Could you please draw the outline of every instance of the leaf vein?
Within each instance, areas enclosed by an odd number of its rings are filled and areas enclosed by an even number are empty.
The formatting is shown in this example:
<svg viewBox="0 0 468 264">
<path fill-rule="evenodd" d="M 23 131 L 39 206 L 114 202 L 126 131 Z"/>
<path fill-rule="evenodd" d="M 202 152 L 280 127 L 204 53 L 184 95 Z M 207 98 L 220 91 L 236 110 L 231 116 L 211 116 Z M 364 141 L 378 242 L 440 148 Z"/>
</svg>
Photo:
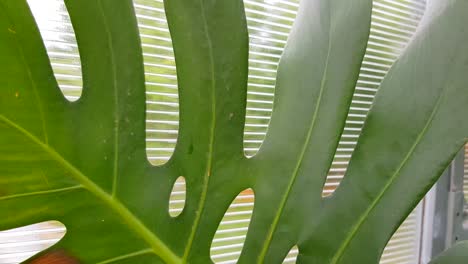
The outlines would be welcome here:
<svg viewBox="0 0 468 264">
<path fill-rule="evenodd" d="M 123 221 L 137 234 L 150 245 L 154 253 L 158 255 L 167 263 L 181 263 L 181 259 L 157 236 L 149 230 L 147 226 L 126 207 L 120 202 L 83 174 L 79 169 L 74 166 L 52 147 L 48 145 L 19 125 L 9 119 L 3 115 L 0 114 L 0 120 L 17 131 L 25 137 L 29 139 L 37 145 L 54 160 L 58 162 L 63 167 L 70 172 L 70 176 L 81 184 L 85 188 L 97 198 L 99 199 L 111 209 L 120 216 Z"/>
<path fill-rule="evenodd" d="M 75 185 L 75 186 L 60 188 L 56 189 L 52 189 L 41 191 L 32 192 L 16 194 L 7 196 L 0 197 L 0 201 L 8 200 L 26 197 L 43 195 L 59 193 L 69 191 L 83 188 L 83 186 L 81 185 Z"/>
<path fill-rule="evenodd" d="M 263 263 L 267 253 L 269 247 L 272 241 L 274 232 L 275 232 L 279 222 L 281 216 L 288 199 L 293 186 L 298 175 L 306 152 L 308 148 L 311 137 L 315 127 L 318 114 L 321 104 L 326 82 L 326 76 L 328 72 L 328 67 L 331 48 L 331 27 L 329 30 L 327 53 L 319 93 L 317 100 L 317 102 L 305 140 L 298 158 L 298 160 L 292 174 L 291 180 L 289 182 L 286 190 L 282 197 L 279 207 L 276 213 L 273 221 L 268 232 L 267 237 L 264 243 L 258 259 L 257 263 Z M 330 22 L 330 28 L 331 26 L 331 20 Z"/>
<path fill-rule="evenodd" d="M 113 141 L 114 149 L 113 167 L 112 184 L 112 197 L 115 197 L 116 195 L 118 183 L 118 172 L 119 150 L 119 132 L 120 128 L 119 109 L 119 95 L 117 86 L 118 84 L 116 74 L 117 69 L 116 68 L 114 47 L 113 46 L 113 39 L 111 34 L 109 30 L 109 26 L 107 22 L 106 17 L 102 5 L 102 1 L 100 0 L 98 2 L 99 11 L 102 17 L 106 36 L 108 40 L 107 45 L 110 54 L 112 78 L 112 84 L 114 100 L 114 143 Z"/>
<path fill-rule="evenodd" d="M 398 177 L 401 171 L 414 153 L 417 147 L 428 130 L 433 121 L 435 116 L 439 109 L 442 101 L 443 96 L 448 86 L 445 86 L 442 91 L 437 101 L 435 106 L 430 115 L 425 125 L 421 131 L 418 135 L 415 141 L 402 161 L 392 175 L 382 190 L 372 202 L 366 210 L 360 217 L 357 223 L 353 226 L 343 242 L 332 259 L 331 264 L 336 264 L 340 260 L 344 253 L 347 247 L 351 242 L 371 212 L 378 204 L 385 194 L 390 187 Z"/>
<path fill-rule="evenodd" d="M 201 12 L 201 17 L 203 21 L 203 28 L 208 47 L 209 59 L 210 65 L 211 81 L 211 98 L 212 96 L 211 105 L 211 115 L 210 134 L 209 145 L 206 169 L 204 174 L 203 181 L 203 187 L 198 208 L 197 209 L 195 218 L 184 253 L 182 260 L 183 263 L 186 263 L 191 249 L 200 220 L 202 214 L 205 206 L 206 198 L 208 187 L 209 179 L 211 174 L 213 155 L 214 142 L 214 138 L 216 123 L 216 96 L 215 92 L 216 86 L 215 70 L 213 50 L 213 46 L 210 34 L 208 29 L 208 25 L 207 18 L 205 12 L 206 12 L 203 0 L 200 0 Z"/>
<path fill-rule="evenodd" d="M 139 256 L 151 253 L 154 251 L 151 249 L 145 249 L 143 250 L 142 250 L 126 254 L 125 254 L 115 257 L 102 261 L 101 261 L 96 264 L 106 264 L 115 262 Z"/>
</svg>

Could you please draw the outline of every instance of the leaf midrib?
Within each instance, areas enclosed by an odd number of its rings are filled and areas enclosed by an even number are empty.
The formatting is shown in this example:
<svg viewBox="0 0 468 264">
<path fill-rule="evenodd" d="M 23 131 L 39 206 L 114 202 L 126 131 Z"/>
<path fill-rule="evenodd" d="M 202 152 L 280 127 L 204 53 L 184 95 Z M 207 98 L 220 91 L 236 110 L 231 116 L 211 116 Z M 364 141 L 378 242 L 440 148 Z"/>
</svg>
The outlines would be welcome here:
<svg viewBox="0 0 468 264">
<path fill-rule="evenodd" d="M 118 113 L 119 113 L 119 93 L 118 93 L 116 72 L 117 72 L 115 60 L 115 54 L 113 44 L 113 39 L 109 29 L 110 28 L 107 22 L 107 18 L 104 12 L 102 4 L 102 0 L 98 0 L 99 13 L 102 17 L 106 36 L 108 40 L 107 41 L 107 45 L 110 55 L 111 71 L 112 79 L 111 77 L 114 100 L 114 130 L 114 140 L 113 144 L 114 150 L 112 180 L 112 197 L 115 197 L 117 193 L 118 179 L 118 172 L 119 150 L 119 139 L 120 121 Z"/>
<path fill-rule="evenodd" d="M 279 207 L 276 213 L 272 224 L 268 232 L 267 237 L 263 244 L 263 246 L 257 261 L 259 264 L 263 263 L 273 238 L 274 233 L 277 227 L 281 216 L 287 201 L 294 185 L 304 158 L 306 152 L 309 146 L 312 134 L 314 130 L 319 110 L 321 105 L 323 93 L 325 86 L 331 48 L 331 32 L 332 30 L 331 11 L 329 6 L 329 15 L 330 23 L 328 33 L 328 40 L 327 53 L 324 67 L 324 71 L 322 75 L 319 93 L 317 100 L 317 104 L 315 108 L 307 134 L 296 164 L 286 190 L 282 197 Z"/>
<path fill-rule="evenodd" d="M 121 217 L 127 224 L 129 228 L 133 231 L 149 244 L 153 251 L 153 253 L 157 255 L 167 263 L 181 263 L 181 259 L 157 236 L 152 232 L 127 208 L 123 204 L 92 181 L 53 148 L 50 145 L 46 144 L 21 126 L 17 124 L 3 115 L 0 115 L 0 120 L 12 128 L 16 130 L 23 136 L 27 138 L 36 144 L 46 153 L 63 167 L 71 173 L 69 175 L 77 181 L 86 189 L 96 197 L 102 201 Z"/>
<path fill-rule="evenodd" d="M 210 136 L 209 141 L 207 163 L 203 179 L 203 183 L 202 192 L 200 197 L 200 201 L 197 209 L 196 214 L 187 243 L 182 259 L 182 263 L 186 263 L 190 253 L 198 226 L 205 206 L 206 198 L 208 187 L 212 166 L 213 155 L 214 141 L 216 122 L 216 81 L 214 59 L 213 50 L 213 46 L 210 34 L 208 30 L 208 24 L 205 12 L 205 8 L 203 0 L 200 0 L 201 16 L 203 23 L 203 29 L 206 40 L 208 47 L 209 58 L 211 78 L 211 98 L 212 96 L 211 105 L 211 113 Z"/>
</svg>

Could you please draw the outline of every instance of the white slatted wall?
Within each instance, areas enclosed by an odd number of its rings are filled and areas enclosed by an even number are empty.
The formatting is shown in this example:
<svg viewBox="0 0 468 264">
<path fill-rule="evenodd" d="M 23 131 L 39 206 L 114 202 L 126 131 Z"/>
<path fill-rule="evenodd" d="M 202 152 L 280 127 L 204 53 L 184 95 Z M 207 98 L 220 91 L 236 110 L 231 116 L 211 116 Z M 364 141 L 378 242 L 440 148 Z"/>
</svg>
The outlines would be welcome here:
<svg viewBox="0 0 468 264">
<path fill-rule="evenodd" d="M 413 33 L 425 7 L 423 0 L 375 0 L 373 10 L 371 36 L 346 126 L 324 190 L 324 195 L 329 195 L 337 187 L 345 172 L 365 117 L 380 82 Z M 178 107 L 177 82 L 173 50 L 164 12 L 162 0 L 134 0 L 143 47 L 147 93 L 147 151 L 149 160 L 154 164 L 162 164 L 168 160 L 176 143 L 178 127 Z M 251 156 L 255 154 L 265 135 L 273 105 L 273 96 L 277 65 L 296 14 L 299 0 L 244 0 L 250 36 L 248 103 L 244 145 L 246 155 Z M 51 59 L 56 77 L 62 90 L 69 100 L 76 100 L 81 95 L 81 68 L 75 39 L 66 10 L 61 0 L 28 0 L 34 12 Z M 217 263 L 235 263 L 240 253 L 253 209 L 253 193 L 247 189 L 237 197 L 228 211 L 215 236 L 211 251 L 213 260 Z M 0 232 L 0 264 L 17 263 L 45 247 L 56 242 L 65 229 L 55 224 L 43 224 L 38 226 L 24 228 L 16 231 Z M 419 237 L 420 211 L 419 206 L 407 219 L 390 241 L 382 257 L 381 263 L 416 263 Z M 181 181 L 171 197 L 171 213 L 176 214 L 182 210 L 184 184 Z M 294 263 L 298 248 L 293 248 L 284 263 Z"/>
</svg>

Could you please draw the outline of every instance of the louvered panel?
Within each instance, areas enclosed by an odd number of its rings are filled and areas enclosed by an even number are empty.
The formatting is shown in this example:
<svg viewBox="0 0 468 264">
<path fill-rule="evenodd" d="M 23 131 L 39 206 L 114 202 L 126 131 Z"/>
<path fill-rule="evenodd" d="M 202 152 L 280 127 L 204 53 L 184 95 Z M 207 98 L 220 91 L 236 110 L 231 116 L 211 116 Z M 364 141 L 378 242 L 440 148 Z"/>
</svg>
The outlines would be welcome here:
<svg viewBox="0 0 468 264">
<path fill-rule="evenodd" d="M 421 226 L 422 212 L 421 206 L 418 206 L 408 217 L 398 229 L 386 246 L 381 258 L 380 264 L 401 264 L 406 263 L 410 264 L 417 263 L 419 255 L 419 242 L 421 230 Z"/>
<path fill-rule="evenodd" d="M 56 243 L 65 233 L 65 229 L 62 224 L 55 222 L 47 222 L 43 223 L 37 224 L 0 232 L 0 264 L 16 264 L 30 257 L 36 253 Z"/>
<path fill-rule="evenodd" d="M 62 2 L 55 0 L 46 0 L 42 1 L 32 0 L 27 1 L 36 16 L 36 22 L 40 28 L 42 37 L 52 63 L 53 70 L 60 87 L 68 100 L 73 101 L 77 100 L 81 94 L 82 79 L 81 76 L 81 65 L 75 38 L 68 14 Z"/>
<path fill-rule="evenodd" d="M 170 196 L 169 203 L 169 214 L 173 217 L 175 217 L 179 215 L 182 211 L 185 205 L 186 199 L 186 183 L 185 178 L 181 177 L 179 177 L 174 184 L 174 186 Z"/>
<path fill-rule="evenodd" d="M 249 29 L 250 41 L 248 88 L 247 105 L 246 124 L 244 132 L 244 148 L 246 156 L 253 156 L 258 150 L 264 138 L 270 118 L 272 110 L 277 67 L 289 33 L 297 13 L 298 5 L 298 1 L 260 1 L 244 1 Z"/>
<path fill-rule="evenodd" d="M 288 253 L 284 260 L 283 259 L 283 264 L 287 264 L 296 263 L 297 258 L 299 251 L 297 246 L 294 246 Z"/>
<path fill-rule="evenodd" d="M 177 139 L 179 114 L 176 69 L 173 48 L 164 11 L 163 2 L 156 0 L 135 0 L 134 4 L 141 37 L 142 46 L 144 57 L 145 78 L 146 84 L 147 114 L 146 128 L 147 140 L 147 156 L 151 163 L 158 165 L 165 163 L 170 157 L 174 149 Z M 171 210 L 182 210 L 176 205 L 172 205 Z"/>
<path fill-rule="evenodd" d="M 229 207 L 220 224 L 213 239 L 210 251 L 211 259 L 216 263 L 236 263 L 242 249 L 250 222 L 254 204 L 254 195 L 253 190 L 249 189 L 242 192 L 237 196 Z"/>
</svg>

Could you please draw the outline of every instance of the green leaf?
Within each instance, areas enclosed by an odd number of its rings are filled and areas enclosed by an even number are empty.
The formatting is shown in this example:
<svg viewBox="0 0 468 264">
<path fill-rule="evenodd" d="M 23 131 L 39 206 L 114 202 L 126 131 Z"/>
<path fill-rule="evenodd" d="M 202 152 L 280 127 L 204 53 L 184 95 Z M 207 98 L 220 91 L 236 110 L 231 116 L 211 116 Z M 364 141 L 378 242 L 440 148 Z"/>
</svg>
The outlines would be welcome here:
<svg viewBox="0 0 468 264">
<path fill-rule="evenodd" d="M 279 67 L 273 114 L 266 139 L 258 153 L 248 160 L 244 155 L 243 149 L 248 63 L 248 35 L 242 0 L 176 0 L 164 1 L 176 58 L 180 108 L 180 128 L 176 149 L 170 161 L 162 166 L 151 166 L 145 155 L 145 94 L 142 53 L 133 6 L 131 0 L 65 0 L 80 51 L 83 76 L 83 95 L 77 102 L 67 102 L 58 88 L 41 38 L 25 0 L 0 0 L 0 196 L 0 230 L 53 219 L 65 224 L 68 233 L 52 250 L 61 249 L 84 263 L 210 263 L 209 248 L 219 223 L 234 198 L 243 190 L 250 188 L 255 192 L 255 208 L 239 263 L 280 263 L 294 244 L 299 248 L 298 263 L 377 263 L 383 249 L 391 235 L 437 179 L 466 140 L 468 127 L 465 116 L 468 109 L 468 49 L 464 44 L 468 42 L 468 2 L 461 0 L 434 0 L 428 7 L 422 24 L 411 42 L 384 80 L 368 117 L 345 178 L 332 197 L 322 198 L 322 189 L 343 129 L 366 46 L 369 32 L 372 0 L 310 0 L 301 2 L 300 10 Z M 182 176 L 186 179 L 187 196 L 183 212 L 174 219 L 168 214 L 168 201 L 175 181 Z"/>
<path fill-rule="evenodd" d="M 468 258 L 468 241 L 463 241 L 457 243 L 448 249 L 432 260 L 429 264 L 462 264 L 467 262 Z"/>
</svg>

